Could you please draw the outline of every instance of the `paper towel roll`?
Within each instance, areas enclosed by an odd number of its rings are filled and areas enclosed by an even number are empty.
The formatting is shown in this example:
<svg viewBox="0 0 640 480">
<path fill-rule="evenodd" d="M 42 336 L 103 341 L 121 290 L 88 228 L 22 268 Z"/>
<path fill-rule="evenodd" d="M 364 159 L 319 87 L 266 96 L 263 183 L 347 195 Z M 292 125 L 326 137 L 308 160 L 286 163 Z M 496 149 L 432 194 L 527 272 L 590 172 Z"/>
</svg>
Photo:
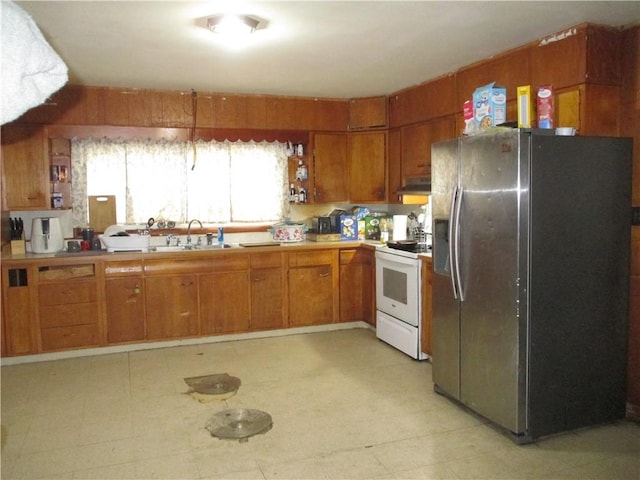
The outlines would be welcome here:
<svg viewBox="0 0 640 480">
<path fill-rule="evenodd" d="M 393 215 L 393 235 L 392 237 L 393 241 L 397 241 L 406 240 L 407 234 L 407 223 L 408 217 L 405 215 Z"/>
</svg>

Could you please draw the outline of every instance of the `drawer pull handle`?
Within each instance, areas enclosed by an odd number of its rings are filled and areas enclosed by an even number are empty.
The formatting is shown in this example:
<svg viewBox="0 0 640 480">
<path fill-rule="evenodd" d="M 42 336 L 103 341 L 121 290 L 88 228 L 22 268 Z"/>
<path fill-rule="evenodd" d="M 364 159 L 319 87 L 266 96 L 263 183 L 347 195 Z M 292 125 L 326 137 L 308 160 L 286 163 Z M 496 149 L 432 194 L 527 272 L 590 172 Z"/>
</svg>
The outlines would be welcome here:
<svg viewBox="0 0 640 480">
<path fill-rule="evenodd" d="M 329 272 L 324 272 L 326 273 L 322 273 L 318 276 L 321 277 L 327 277 L 329 276 Z"/>
</svg>

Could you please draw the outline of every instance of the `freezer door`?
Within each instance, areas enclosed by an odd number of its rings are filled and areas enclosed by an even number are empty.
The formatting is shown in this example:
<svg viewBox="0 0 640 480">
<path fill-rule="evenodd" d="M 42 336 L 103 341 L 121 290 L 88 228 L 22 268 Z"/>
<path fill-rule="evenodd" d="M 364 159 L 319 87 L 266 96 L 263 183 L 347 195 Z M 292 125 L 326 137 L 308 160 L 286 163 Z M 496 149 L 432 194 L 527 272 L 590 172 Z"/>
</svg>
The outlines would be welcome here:
<svg viewBox="0 0 640 480">
<path fill-rule="evenodd" d="M 526 305 L 527 258 L 528 192 L 527 188 L 529 165 L 529 135 L 515 130 L 503 133 L 494 133 L 461 139 L 460 156 L 460 184 L 462 192 L 460 211 L 460 280 L 463 297 L 460 314 L 460 401 L 478 413 L 516 433 L 525 429 L 526 409 L 525 381 L 526 367 L 526 327 L 526 314 L 519 309 Z"/>
<path fill-rule="evenodd" d="M 449 238 L 451 205 L 452 197 L 458 182 L 458 139 L 432 145 L 432 173 L 433 265 L 434 271 L 432 287 L 432 377 L 437 388 L 455 399 L 459 399 L 459 360 L 460 356 L 459 341 L 459 303 L 453 292 L 450 250 L 452 245 Z"/>
</svg>

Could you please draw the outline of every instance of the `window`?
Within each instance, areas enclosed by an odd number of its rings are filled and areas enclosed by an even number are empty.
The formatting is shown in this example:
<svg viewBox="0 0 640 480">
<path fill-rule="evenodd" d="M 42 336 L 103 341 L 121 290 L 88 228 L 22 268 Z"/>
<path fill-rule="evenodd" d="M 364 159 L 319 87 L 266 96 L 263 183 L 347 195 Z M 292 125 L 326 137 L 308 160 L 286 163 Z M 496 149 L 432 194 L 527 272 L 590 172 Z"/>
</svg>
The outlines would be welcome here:
<svg viewBox="0 0 640 480">
<path fill-rule="evenodd" d="M 74 226 L 88 225 L 87 195 L 116 195 L 117 223 L 136 224 L 145 223 L 151 217 L 183 223 L 193 218 L 212 223 L 249 222 L 269 223 L 283 218 L 287 204 L 287 160 L 284 144 L 276 142 L 205 142 L 93 139 L 72 139 L 72 193 Z"/>
</svg>

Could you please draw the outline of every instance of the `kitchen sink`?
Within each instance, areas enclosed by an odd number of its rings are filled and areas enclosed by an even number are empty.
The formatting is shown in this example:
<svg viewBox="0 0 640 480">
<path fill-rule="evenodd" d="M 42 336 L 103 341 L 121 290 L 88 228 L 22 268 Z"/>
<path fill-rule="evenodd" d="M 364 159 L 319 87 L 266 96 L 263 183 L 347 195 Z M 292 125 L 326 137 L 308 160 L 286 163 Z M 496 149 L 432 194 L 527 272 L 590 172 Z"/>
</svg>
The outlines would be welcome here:
<svg viewBox="0 0 640 480">
<path fill-rule="evenodd" d="M 214 250 L 224 248 L 231 248 L 231 244 L 225 244 L 221 245 L 215 244 L 217 245 L 190 245 L 168 246 L 153 246 L 149 248 L 149 252 L 154 253 L 163 253 L 178 252 L 200 250 Z"/>
</svg>

